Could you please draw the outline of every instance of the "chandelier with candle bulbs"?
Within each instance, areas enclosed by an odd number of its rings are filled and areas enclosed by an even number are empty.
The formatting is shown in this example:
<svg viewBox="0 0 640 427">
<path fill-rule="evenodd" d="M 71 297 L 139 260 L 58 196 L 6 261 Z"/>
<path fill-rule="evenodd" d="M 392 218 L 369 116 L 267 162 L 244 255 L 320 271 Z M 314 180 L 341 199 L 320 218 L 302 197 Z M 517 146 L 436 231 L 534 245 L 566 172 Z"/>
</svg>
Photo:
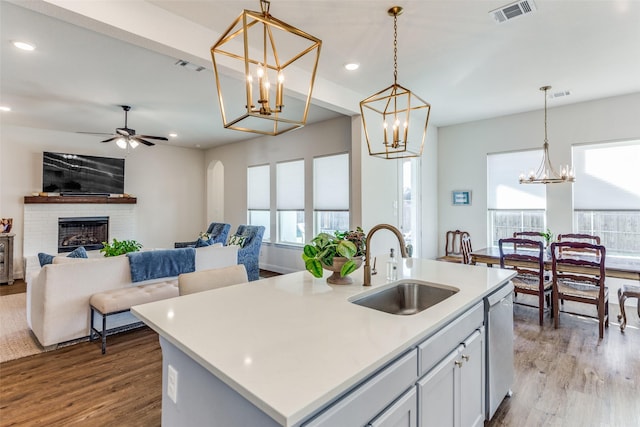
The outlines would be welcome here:
<svg viewBox="0 0 640 427">
<path fill-rule="evenodd" d="M 373 156 L 389 159 L 419 157 L 422 153 L 431 105 L 398 83 L 397 48 L 397 16 L 403 13 L 403 8 L 395 5 L 386 12 L 394 18 L 394 83 L 390 86 L 361 101 L 360 106 L 362 121 L 369 152 Z"/>
<path fill-rule="evenodd" d="M 518 180 L 522 184 L 547 184 L 554 183 L 575 182 L 575 176 L 573 168 L 568 165 L 562 165 L 559 173 L 551 164 L 548 148 L 549 146 L 547 135 L 547 93 L 551 86 L 544 86 L 539 89 L 544 92 L 544 133 L 543 156 L 541 163 L 536 171 L 530 170 L 529 174 L 521 173 Z"/>
<path fill-rule="evenodd" d="M 322 41 L 270 15 L 270 1 L 260 0 L 261 12 L 246 10 L 233 22 L 211 49 L 219 101 L 224 127 L 231 129 L 268 135 L 276 135 L 301 127 L 306 123 Z M 306 96 L 302 101 L 293 98 L 286 100 L 294 105 L 285 106 L 284 91 L 286 81 L 293 90 Z"/>
</svg>

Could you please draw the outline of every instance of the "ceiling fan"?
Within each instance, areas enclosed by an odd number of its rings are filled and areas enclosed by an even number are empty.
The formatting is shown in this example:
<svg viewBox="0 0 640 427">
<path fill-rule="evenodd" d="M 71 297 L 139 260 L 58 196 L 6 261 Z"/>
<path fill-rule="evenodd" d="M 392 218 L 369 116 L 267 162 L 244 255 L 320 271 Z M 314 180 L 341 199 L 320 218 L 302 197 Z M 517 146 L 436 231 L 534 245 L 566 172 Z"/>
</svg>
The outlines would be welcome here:
<svg viewBox="0 0 640 427">
<path fill-rule="evenodd" d="M 112 137 L 100 142 L 105 143 L 115 141 L 119 148 L 126 149 L 127 147 L 136 148 L 141 143 L 148 146 L 152 146 L 156 144 L 147 140 L 148 139 L 167 141 L 169 139 L 165 137 L 137 134 L 135 130 L 127 127 L 128 110 L 130 112 L 131 107 L 127 105 L 121 105 L 122 108 L 125 114 L 125 120 L 124 127 L 120 128 L 116 128 L 115 134 L 88 132 L 76 132 L 79 133 L 98 135 L 111 135 Z"/>
</svg>

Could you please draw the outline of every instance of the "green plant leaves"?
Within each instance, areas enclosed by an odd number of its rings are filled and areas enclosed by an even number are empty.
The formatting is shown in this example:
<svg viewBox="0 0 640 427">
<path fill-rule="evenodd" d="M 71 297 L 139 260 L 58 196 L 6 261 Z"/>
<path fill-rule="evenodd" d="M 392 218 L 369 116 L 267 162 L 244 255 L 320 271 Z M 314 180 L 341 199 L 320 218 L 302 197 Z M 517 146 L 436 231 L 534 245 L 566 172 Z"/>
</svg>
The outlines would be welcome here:
<svg viewBox="0 0 640 427">
<path fill-rule="evenodd" d="M 142 244 L 134 240 L 127 240 L 119 241 L 114 238 L 112 242 L 113 243 L 103 242 L 102 241 L 103 247 L 100 251 L 106 257 L 116 256 L 124 254 L 130 252 L 135 252 L 142 248 Z"/>
<path fill-rule="evenodd" d="M 357 265 L 356 264 L 353 260 L 349 260 L 342 266 L 341 271 L 340 273 L 342 277 L 346 276 L 351 273 L 357 269 Z"/>
<path fill-rule="evenodd" d="M 322 267 L 321 262 L 316 259 L 309 259 L 305 261 L 305 266 L 308 271 L 315 277 L 320 279 L 323 275 L 323 271 Z"/>
<path fill-rule="evenodd" d="M 359 226 L 356 231 L 348 231 L 343 232 L 337 231 L 333 235 L 326 233 L 320 233 L 312 239 L 310 243 L 304 246 L 302 256 L 305 263 L 305 268 L 315 277 L 320 279 L 323 275 L 323 265 L 328 266 L 333 266 L 333 260 L 337 257 L 343 257 L 348 259 L 341 269 L 341 276 L 343 277 L 351 273 L 357 269 L 357 265 L 351 258 L 364 255 L 366 238 L 362 230 Z"/>
<path fill-rule="evenodd" d="M 336 248 L 336 252 L 342 256 L 348 258 L 354 257 L 357 251 L 357 248 L 355 244 L 351 242 L 346 240 L 341 240 L 343 241 L 340 241 Z"/>
</svg>

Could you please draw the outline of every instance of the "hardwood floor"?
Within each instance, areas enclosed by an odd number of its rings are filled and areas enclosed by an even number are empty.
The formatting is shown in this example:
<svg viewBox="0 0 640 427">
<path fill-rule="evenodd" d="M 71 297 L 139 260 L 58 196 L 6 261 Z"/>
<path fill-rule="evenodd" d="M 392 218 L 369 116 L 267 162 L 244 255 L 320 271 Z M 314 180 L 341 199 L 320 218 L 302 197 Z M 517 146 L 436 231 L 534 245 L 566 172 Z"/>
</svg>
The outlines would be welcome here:
<svg viewBox="0 0 640 427">
<path fill-rule="evenodd" d="M 0 296 L 9 295 L 26 292 L 26 285 L 25 281 L 21 279 L 16 279 L 12 285 L 4 284 L 0 285 Z"/>
<path fill-rule="evenodd" d="M 637 426 L 640 419 L 640 322 L 634 310 L 629 310 L 629 323 L 623 335 L 615 323 L 618 308 L 611 309 L 612 321 L 603 340 L 598 340 L 598 327 L 593 320 L 562 314 L 560 328 L 556 331 L 547 316 L 543 328 L 538 325 L 536 308 L 515 306 L 515 362 L 516 374 L 513 397 L 504 400 L 489 426 L 603 426 L 628 427 Z M 82 343 L 54 351 L 0 364 L 0 426 L 46 425 L 51 426 L 85 425 L 108 426 L 159 426 L 161 417 L 161 352 L 156 334 L 147 327 L 109 337 L 107 354 L 102 357 L 98 343 Z"/>
<path fill-rule="evenodd" d="M 515 353 L 515 380 L 512 397 L 505 399 L 488 426 L 586 426 L 636 427 L 640 425 L 640 322 L 634 310 L 626 310 L 634 314 L 628 317 L 629 326 L 621 333 L 617 322 L 618 306 L 612 304 L 610 325 L 602 340 L 598 340 L 598 324 L 596 320 L 561 313 L 559 329 L 554 329 L 552 320 L 546 314 L 544 326 L 539 327 L 537 309 L 515 305 L 514 310 Z"/>
<path fill-rule="evenodd" d="M 159 426 L 161 414 L 161 353 L 157 334 L 147 327 L 108 337 L 107 355 L 102 356 L 99 342 L 85 342 L 49 352 L 7 362 L 0 364 L 0 426 L 28 426 L 35 425 L 58 426 L 88 425 L 99 426 Z"/>
</svg>

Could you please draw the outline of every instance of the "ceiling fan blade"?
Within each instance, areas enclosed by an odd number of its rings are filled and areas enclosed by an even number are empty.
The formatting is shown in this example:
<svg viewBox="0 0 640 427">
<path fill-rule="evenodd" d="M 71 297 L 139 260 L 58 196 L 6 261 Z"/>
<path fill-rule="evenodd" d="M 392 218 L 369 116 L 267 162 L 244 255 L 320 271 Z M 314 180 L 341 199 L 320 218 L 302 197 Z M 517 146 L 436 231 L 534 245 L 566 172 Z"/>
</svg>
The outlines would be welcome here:
<svg viewBox="0 0 640 427">
<path fill-rule="evenodd" d="M 118 136 L 117 136 L 101 141 L 103 143 L 110 142 L 120 137 Z"/>
<path fill-rule="evenodd" d="M 135 136 L 135 130 L 131 129 L 124 127 L 126 128 L 118 128 L 116 129 L 116 133 L 123 136 Z"/>
<path fill-rule="evenodd" d="M 140 138 L 154 139 L 157 140 L 168 141 L 168 138 L 164 137 L 157 136 L 143 135 L 135 135 L 135 137 Z"/>
<path fill-rule="evenodd" d="M 131 139 L 140 143 L 144 144 L 148 146 L 154 146 L 155 144 L 151 142 L 145 140 L 141 138 L 136 136 L 137 137 L 131 137 Z"/>
<path fill-rule="evenodd" d="M 76 131 L 75 133 L 83 134 L 96 135 L 113 135 L 113 133 L 106 133 L 88 132 L 84 132 Z"/>
</svg>

